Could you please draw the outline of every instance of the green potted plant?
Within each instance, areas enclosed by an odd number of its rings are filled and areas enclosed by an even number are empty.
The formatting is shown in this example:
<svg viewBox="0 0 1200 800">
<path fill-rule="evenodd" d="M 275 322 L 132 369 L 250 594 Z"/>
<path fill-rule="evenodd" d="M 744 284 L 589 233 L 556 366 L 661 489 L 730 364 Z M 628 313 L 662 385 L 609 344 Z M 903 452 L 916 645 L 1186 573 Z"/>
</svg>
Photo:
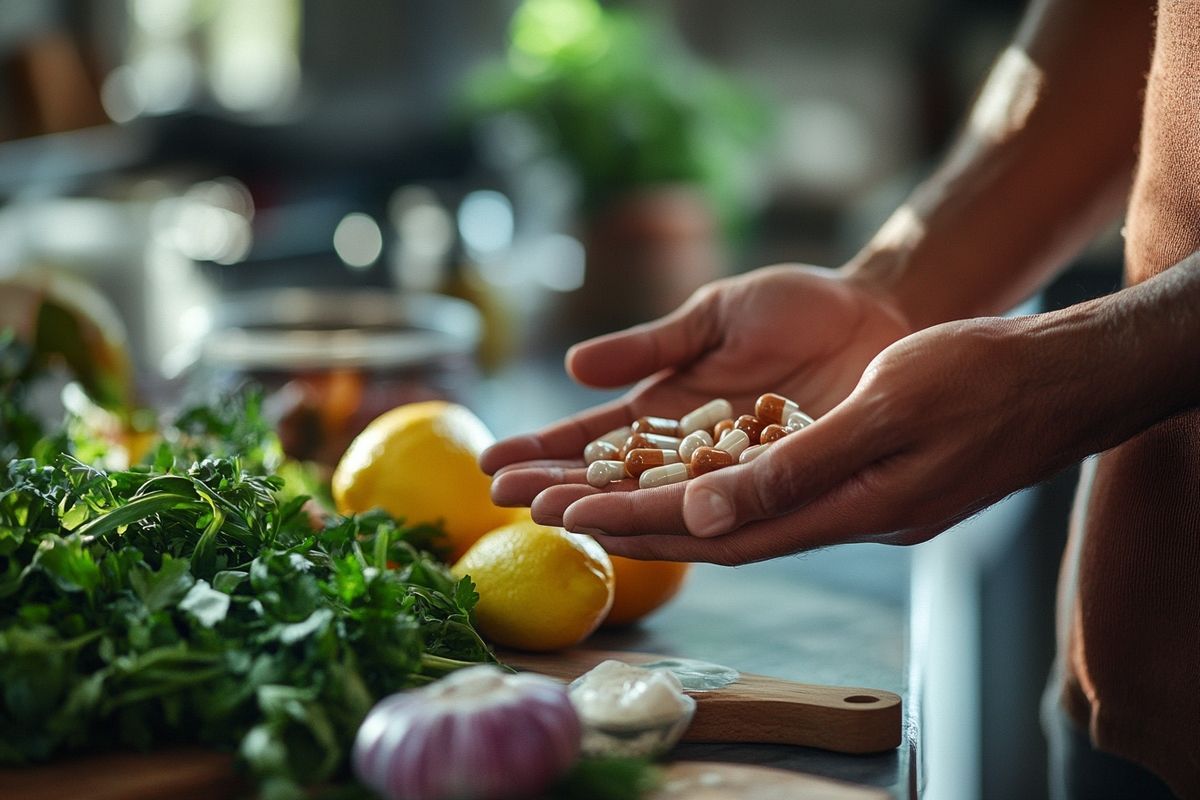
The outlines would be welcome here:
<svg viewBox="0 0 1200 800">
<path fill-rule="evenodd" d="M 755 153 L 769 125 L 765 104 L 745 87 L 693 57 L 661 22 L 633 11 L 602 8 L 595 0 L 524 0 L 513 17 L 506 60 L 477 72 L 469 86 L 470 105 L 477 114 L 518 113 L 537 129 L 549 150 L 578 174 L 581 190 L 581 218 L 588 261 L 583 297 L 591 304 L 629 313 L 629 320 L 608 316 L 610 323 L 625 323 L 670 309 L 699 285 L 724 272 L 724 242 L 743 224 Z"/>
</svg>

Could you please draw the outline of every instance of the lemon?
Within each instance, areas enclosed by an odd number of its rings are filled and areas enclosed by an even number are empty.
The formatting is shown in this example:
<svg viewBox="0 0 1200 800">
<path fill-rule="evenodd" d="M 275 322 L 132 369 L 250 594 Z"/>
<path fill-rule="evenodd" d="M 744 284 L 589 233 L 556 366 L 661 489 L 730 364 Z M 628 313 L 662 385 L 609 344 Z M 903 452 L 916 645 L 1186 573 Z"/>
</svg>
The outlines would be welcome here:
<svg viewBox="0 0 1200 800">
<path fill-rule="evenodd" d="M 613 605 L 603 623 L 606 628 L 631 624 L 654 611 L 675 596 L 681 587 L 691 564 L 684 562 L 644 561 L 615 556 L 610 556 L 614 569 L 615 589 Z"/>
<path fill-rule="evenodd" d="M 483 536 L 451 569 L 456 576 L 470 575 L 481 598 L 475 609 L 476 622 L 483 635 L 497 644 L 525 650 L 539 651 L 558 650 L 579 643 L 596 629 L 609 611 L 613 596 L 613 566 L 607 554 L 591 537 L 537 524 L 526 520 L 503 526 Z"/>
<path fill-rule="evenodd" d="M 348 514 L 379 508 L 410 522 L 442 522 L 453 560 L 462 555 L 471 544 L 488 531 L 519 518 L 520 510 L 497 507 L 490 501 L 490 478 L 478 467 L 478 456 L 495 439 L 480 419 L 463 406 L 440 401 L 430 401 L 399 406 L 375 419 L 353 440 L 339 462 L 332 477 L 332 495 L 339 513 Z"/>
</svg>

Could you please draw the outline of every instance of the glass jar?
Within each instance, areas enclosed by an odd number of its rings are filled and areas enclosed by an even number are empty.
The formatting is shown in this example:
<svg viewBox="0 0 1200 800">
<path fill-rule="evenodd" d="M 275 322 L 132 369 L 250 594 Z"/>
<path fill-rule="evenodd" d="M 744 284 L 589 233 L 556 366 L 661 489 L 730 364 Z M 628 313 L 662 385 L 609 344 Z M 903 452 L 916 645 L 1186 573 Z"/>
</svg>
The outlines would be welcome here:
<svg viewBox="0 0 1200 800">
<path fill-rule="evenodd" d="M 292 457 L 333 467 L 354 437 L 375 417 L 400 404 L 435 399 L 459 400 L 469 393 L 477 377 L 475 357 L 481 334 L 480 313 L 467 301 L 435 294 L 392 292 L 386 289 L 333 291 L 289 288 L 246 292 L 227 297 L 215 308 L 213 328 L 200 345 L 198 378 L 225 389 L 250 381 L 264 388 L 267 412 L 277 423 L 285 452 Z"/>
</svg>

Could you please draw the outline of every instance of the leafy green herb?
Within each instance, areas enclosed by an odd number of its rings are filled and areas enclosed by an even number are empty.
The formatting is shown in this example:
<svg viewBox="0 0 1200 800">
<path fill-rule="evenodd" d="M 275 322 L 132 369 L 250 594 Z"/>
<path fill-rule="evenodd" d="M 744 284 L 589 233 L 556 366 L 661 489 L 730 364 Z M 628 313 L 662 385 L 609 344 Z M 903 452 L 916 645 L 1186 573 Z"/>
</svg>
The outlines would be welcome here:
<svg viewBox="0 0 1200 800">
<path fill-rule="evenodd" d="M 266 470 L 276 451 L 250 411 L 233 426 L 212 409 L 189 412 L 146 467 L 105 472 L 64 453 L 47 465 L 33 458 L 9 460 L 0 474 L 0 762 L 25 762 L 98 743 L 145 748 L 184 741 L 222 747 L 237 746 L 242 759 L 272 797 L 295 795 L 300 787 L 344 776 L 348 746 L 371 704 L 387 693 L 427 682 L 461 665 L 494 659 L 469 620 L 477 596 L 468 579 L 456 580 L 425 548 L 439 535 L 429 526 L 407 527 L 380 513 L 333 519 L 321 530 L 314 530 L 302 497 L 281 500 L 282 481 Z M 255 470 L 234 453 L 244 447 Z"/>
</svg>

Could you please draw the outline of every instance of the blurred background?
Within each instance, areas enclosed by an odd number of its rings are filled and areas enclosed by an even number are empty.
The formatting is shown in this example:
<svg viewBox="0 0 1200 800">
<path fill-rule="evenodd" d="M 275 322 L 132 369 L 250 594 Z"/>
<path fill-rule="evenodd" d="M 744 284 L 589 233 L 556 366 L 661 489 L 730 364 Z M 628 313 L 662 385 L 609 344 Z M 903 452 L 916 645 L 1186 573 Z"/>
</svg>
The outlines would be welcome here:
<svg viewBox="0 0 1200 800">
<path fill-rule="evenodd" d="M 400 402 L 442 396 L 471 402 L 499 435 L 516 432 L 598 398 L 567 387 L 558 364 L 573 340 L 664 314 L 708 280 L 781 260 L 836 266 L 855 251 L 944 150 L 987 69 L 1008 39 L 1025 4 L 1019 0 L 745 0 L 736 4 L 707 0 L 541 0 L 447 3 L 436 0 L 0 0 L 0 295 L 46 291 L 100 327 L 99 338 L 126 352 L 142 404 L 169 405 L 185 394 L 253 379 L 265 386 L 292 455 L 330 464 L 367 420 Z M 1053 653 L 1052 594 L 1072 477 L 1065 474 L 985 524 L 994 528 L 918 571 L 937 585 L 914 601 L 954 610 L 954 619 L 935 620 L 937 643 L 916 656 L 945 661 L 947 687 L 926 686 L 930 742 L 922 754 L 929 776 L 953 763 L 929 796 L 1027 799 L 1044 795 L 1044 752 L 1036 706 Z M 1060 305 L 1116 286 L 1119 252 L 1099 245 L 1035 304 Z"/>
</svg>

